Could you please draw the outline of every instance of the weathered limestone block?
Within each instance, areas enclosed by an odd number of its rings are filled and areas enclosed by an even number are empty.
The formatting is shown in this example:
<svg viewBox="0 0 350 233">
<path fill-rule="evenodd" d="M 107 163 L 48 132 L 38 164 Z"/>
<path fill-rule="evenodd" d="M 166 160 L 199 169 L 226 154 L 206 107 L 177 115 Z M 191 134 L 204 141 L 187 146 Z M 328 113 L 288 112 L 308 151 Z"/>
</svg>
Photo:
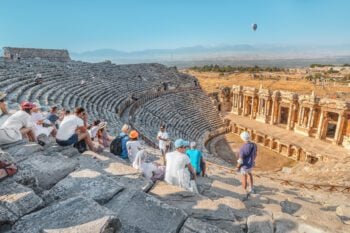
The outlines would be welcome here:
<svg viewBox="0 0 350 233">
<path fill-rule="evenodd" d="M 194 218 L 191 218 L 191 217 L 187 219 L 180 232 L 181 233 L 229 233 L 213 225 L 211 225 L 207 223 Z M 234 233 L 231 231 L 230 231 L 230 232 Z"/>
<path fill-rule="evenodd" d="M 247 215 L 244 204 L 240 200 L 228 197 L 224 198 L 219 198 L 212 200 L 204 196 L 198 195 L 184 190 L 179 187 L 168 184 L 164 182 L 158 182 L 149 193 L 153 195 L 168 204 L 183 209 L 186 213 L 195 218 L 216 226 L 229 232 L 243 232 L 242 227 L 245 223 L 237 220 L 237 215 L 244 220 L 244 218 L 239 215 Z"/>
<path fill-rule="evenodd" d="M 10 148 L 3 150 L 6 152 L 7 152 L 13 157 L 14 161 L 14 162 L 18 163 L 31 157 L 31 155 L 37 152 L 41 152 L 43 151 L 43 147 L 35 143 L 27 143 L 29 144 L 24 144 L 10 147 Z"/>
<path fill-rule="evenodd" d="M 178 232 L 188 215 L 183 210 L 170 206 L 151 196 L 143 192 L 136 190 L 127 190 L 115 197 L 109 202 L 105 206 L 117 214 L 122 224 L 123 232 L 127 232 L 126 228 L 137 229 L 137 228 L 142 229 L 142 232 L 156 233 L 171 232 Z"/>
<path fill-rule="evenodd" d="M 42 199 L 39 197 L 30 189 L 14 182 L 4 180 L 6 181 L 0 183 L 1 186 L 0 191 L 0 226 L 2 222 L 13 222 L 22 216 L 31 212 L 42 205 L 43 203 Z"/>
<path fill-rule="evenodd" d="M 106 208 L 99 205 L 93 200 L 81 197 L 74 197 L 51 205 L 41 210 L 25 216 L 18 221 L 16 223 L 13 228 L 13 232 L 30 233 L 41 233 L 45 232 L 50 233 L 94 233 L 98 232 L 105 233 L 119 232 L 121 225 L 119 220 L 114 213 Z"/>
<path fill-rule="evenodd" d="M 19 164 L 19 171 L 17 176 L 31 172 L 38 181 L 38 186 L 43 189 L 48 189 L 50 188 L 70 173 L 75 169 L 77 165 L 77 161 L 61 156 L 48 156 L 38 155 L 36 156 L 30 157 Z"/>
<path fill-rule="evenodd" d="M 260 216 L 254 215 L 252 215 L 248 217 L 247 221 L 248 233 L 262 233 L 260 232 L 269 233 L 273 233 L 274 231 L 273 223 L 272 220 L 271 216 L 266 215 Z"/>
<path fill-rule="evenodd" d="M 92 199 L 102 204 L 108 202 L 112 197 L 124 188 L 115 180 L 104 175 L 99 172 L 87 169 L 71 172 L 67 177 L 59 182 L 51 189 L 44 194 L 44 198 L 46 202 L 50 202 L 57 199 L 64 199 L 75 196 L 83 195 Z"/>
</svg>

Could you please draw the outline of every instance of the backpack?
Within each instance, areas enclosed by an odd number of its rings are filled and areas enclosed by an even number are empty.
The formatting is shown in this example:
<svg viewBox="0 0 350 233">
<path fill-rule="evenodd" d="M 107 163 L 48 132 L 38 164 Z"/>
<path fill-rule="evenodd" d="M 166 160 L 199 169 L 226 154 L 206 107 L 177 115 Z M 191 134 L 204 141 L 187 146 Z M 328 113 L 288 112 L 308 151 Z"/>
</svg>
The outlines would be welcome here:
<svg viewBox="0 0 350 233">
<path fill-rule="evenodd" d="M 110 152 L 114 154 L 115 155 L 121 156 L 122 150 L 122 139 L 126 136 L 128 135 L 123 135 L 125 136 L 118 136 L 111 142 L 110 147 Z"/>
<path fill-rule="evenodd" d="M 87 146 L 84 140 L 82 140 L 74 144 L 74 147 L 80 152 L 78 153 L 82 153 L 86 151 L 87 151 Z"/>
</svg>

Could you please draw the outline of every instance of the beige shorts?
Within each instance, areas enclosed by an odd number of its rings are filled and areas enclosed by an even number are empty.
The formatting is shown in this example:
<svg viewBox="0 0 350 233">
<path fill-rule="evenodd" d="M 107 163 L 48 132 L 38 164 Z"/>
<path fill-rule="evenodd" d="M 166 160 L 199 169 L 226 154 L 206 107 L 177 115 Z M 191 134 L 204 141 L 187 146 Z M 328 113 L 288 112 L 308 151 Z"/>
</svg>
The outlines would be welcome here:
<svg viewBox="0 0 350 233">
<path fill-rule="evenodd" d="M 0 129 L 0 144 L 7 144 L 16 142 L 22 139 L 22 136 L 20 131 L 13 129 Z"/>
</svg>

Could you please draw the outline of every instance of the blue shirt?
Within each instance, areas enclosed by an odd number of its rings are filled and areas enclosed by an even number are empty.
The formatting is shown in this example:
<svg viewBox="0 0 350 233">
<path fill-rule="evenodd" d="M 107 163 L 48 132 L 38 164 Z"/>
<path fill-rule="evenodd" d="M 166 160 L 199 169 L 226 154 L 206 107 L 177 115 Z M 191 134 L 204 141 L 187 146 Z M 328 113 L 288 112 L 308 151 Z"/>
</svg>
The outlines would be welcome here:
<svg viewBox="0 0 350 233">
<path fill-rule="evenodd" d="M 51 123 L 55 124 L 56 122 L 59 118 L 56 114 L 52 113 L 50 113 L 47 117 L 47 118 Z"/>
<path fill-rule="evenodd" d="M 120 136 L 123 138 L 121 139 L 122 149 L 121 155 L 120 157 L 124 159 L 127 159 L 128 157 L 128 153 L 126 144 L 129 139 L 128 135 L 123 132 L 119 134 L 121 135 Z"/>
<path fill-rule="evenodd" d="M 201 164 L 202 155 L 200 151 L 196 149 L 190 149 L 186 151 L 186 153 L 190 159 L 192 167 L 195 169 L 196 173 L 200 173 L 201 172 L 201 168 L 200 164 Z"/>
<path fill-rule="evenodd" d="M 254 165 L 255 160 L 257 151 L 257 147 L 255 143 L 249 142 L 247 143 L 245 143 L 240 149 L 239 154 L 240 160 L 241 158 L 243 162 L 241 168 L 248 169 L 252 168 Z"/>
</svg>

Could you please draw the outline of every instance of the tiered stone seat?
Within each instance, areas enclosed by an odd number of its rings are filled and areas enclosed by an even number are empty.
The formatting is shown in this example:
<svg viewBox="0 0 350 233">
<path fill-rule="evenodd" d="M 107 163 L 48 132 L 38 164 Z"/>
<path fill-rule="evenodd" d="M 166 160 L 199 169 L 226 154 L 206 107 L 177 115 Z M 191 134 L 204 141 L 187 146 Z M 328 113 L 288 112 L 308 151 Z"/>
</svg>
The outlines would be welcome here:
<svg viewBox="0 0 350 233">
<path fill-rule="evenodd" d="M 180 137 L 197 141 L 206 133 L 217 129 L 223 127 L 223 123 L 219 116 L 217 111 L 213 108 L 208 98 L 201 90 L 197 89 L 198 90 L 183 91 L 176 93 L 166 94 L 147 102 L 135 112 L 135 124 L 136 128 L 141 128 L 143 133 L 151 139 L 155 141 L 156 136 L 158 129 L 161 124 L 166 124 L 168 127 L 168 131 L 173 139 Z"/>
</svg>

